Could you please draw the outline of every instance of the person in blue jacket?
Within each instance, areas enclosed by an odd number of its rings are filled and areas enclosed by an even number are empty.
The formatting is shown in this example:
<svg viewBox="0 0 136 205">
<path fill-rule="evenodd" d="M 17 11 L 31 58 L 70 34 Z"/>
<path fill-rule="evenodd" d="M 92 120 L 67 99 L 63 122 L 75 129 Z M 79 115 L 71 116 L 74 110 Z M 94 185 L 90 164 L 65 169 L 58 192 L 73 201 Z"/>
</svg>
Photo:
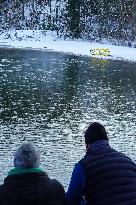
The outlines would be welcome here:
<svg viewBox="0 0 136 205">
<path fill-rule="evenodd" d="M 67 194 L 67 200 L 69 205 L 79 205 L 83 204 L 92 205 L 136 205 L 136 165 L 130 158 L 123 154 L 110 147 L 106 130 L 100 123 L 94 122 L 88 128 L 85 133 L 86 154 L 83 159 L 80 160 L 75 166 L 72 175 Z"/>
</svg>

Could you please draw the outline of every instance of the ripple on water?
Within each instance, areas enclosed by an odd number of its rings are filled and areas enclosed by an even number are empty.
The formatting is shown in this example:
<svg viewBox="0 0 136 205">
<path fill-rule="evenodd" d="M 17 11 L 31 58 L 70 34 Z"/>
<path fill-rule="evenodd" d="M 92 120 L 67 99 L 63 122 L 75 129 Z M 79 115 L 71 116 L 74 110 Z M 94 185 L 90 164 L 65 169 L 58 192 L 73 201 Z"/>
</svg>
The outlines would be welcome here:
<svg viewBox="0 0 136 205">
<path fill-rule="evenodd" d="M 84 132 L 90 122 L 94 121 L 98 121 L 106 126 L 110 140 L 111 145 L 118 150 L 128 154 L 134 161 L 136 157 L 136 113 L 135 109 L 136 95 L 136 74 L 134 64 L 112 61 L 108 61 L 107 64 L 101 65 L 101 61 L 97 60 L 97 64 L 88 58 L 86 58 L 63 54 L 35 51 L 5 50 L 0 49 L 0 130 L 0 153 L 1 161 L 0 172 L 2 173 L 1 182 L 2 182 L 8 171 L 13 165 L 13 154 L 17 146 L 26 140 L 32 141 L 37 144 L 41 151 L 41 165 L 51 177 L 54 177 L 61 181 L 66 188 L 69 182 L 70 177 L 74 164 L 85 154 L 84 141 Z"/>
</svg>

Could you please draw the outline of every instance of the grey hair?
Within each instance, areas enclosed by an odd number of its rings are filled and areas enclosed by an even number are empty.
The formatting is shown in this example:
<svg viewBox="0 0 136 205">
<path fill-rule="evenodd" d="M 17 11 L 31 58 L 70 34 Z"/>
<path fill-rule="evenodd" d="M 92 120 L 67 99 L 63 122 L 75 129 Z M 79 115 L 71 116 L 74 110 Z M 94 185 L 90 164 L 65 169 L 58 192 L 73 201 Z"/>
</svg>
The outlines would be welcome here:
<svg viewBox="0 0 136 205">
<path fill-rule="evenodd" d="M 34 168 L 39 167 L 40 163 L 40 155 L 39 151 L 35 146 L 34 144 L 29 142 L 26 142 L 24 143 L 16 150 L 14 158 L 14 166 L 17 168 Z"/>
</svg>

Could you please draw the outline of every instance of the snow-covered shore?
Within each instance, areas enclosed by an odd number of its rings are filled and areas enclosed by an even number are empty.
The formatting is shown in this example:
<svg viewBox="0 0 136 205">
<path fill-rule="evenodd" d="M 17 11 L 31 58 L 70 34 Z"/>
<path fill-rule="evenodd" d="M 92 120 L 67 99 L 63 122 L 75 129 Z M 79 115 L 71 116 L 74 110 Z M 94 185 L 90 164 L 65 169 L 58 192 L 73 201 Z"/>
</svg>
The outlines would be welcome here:
<svg viewBox="0 0 136 205">
<path fill-rule="evenodd" d="M 108 44 L 92 43 L 79 40 L 65 40 L 57 38 L 56 34 L 52 32 L 48 32 L 44 33 L 44 32 L 37 30 L 34 31 L 30 30 L 17 30 L 15 31 L 1 31 L 0 34 L 0 47 L 11 47 L 15 48 L 36 49 L 40 49 L 54 51 L 69 53 L 75 54 L 76 55 L 80 55 L 91 56 L 99 58 L 107 59 L 122 60 L 136 62 L 136 48 L 126 47 L 120 46 L 116 46 Z M 110 56 L 98 55 L 93 55 L 100 52 L 94 52 L 96 51 L 100 51 L 104 49 L 108 49 Z M 92 55 L 90 51 L 91 49 L 94 51 Z"/>
</svg>

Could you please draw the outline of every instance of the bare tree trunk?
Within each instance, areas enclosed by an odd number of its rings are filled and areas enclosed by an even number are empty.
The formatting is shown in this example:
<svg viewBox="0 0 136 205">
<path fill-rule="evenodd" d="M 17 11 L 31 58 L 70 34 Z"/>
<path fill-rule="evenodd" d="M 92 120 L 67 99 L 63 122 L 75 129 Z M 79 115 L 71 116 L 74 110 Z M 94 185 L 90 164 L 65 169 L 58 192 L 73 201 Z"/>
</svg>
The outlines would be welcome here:
<svg viewBox="0 0 136 205">
<path fill-rule="evenodd" d="M 22 0 L 22 20 L 26 19 L 25 18 L 24 11 L 25 13 L 25 9 L 24 6 L 25 8 L 25 4 L 24 0 Z"/>
<path fill-rule="evenodd" d="M 52 16 L 51 18 L 52 9 L 51 0 L 49 0 L 49 4 L 50 12 L 49 19 L 48 19 L 49 21 L 50 27 L 52 23 Z"/>
<path fill-rule="evenodd" d="M 50 11 L 50 15 L 51 13 L 51 7 L 52 9 L 51 4 L 51 0 L 49 1 Z"/>
<path fill-rule="evenodd" d="M 7 24 L 8 14 L 7 16 L 8 12 L 8 0 L 6 0 L 5 4 L 6 4 L 5 8 L 5 12 L 6 22 Z"/>
<path fill-rule="evenodd" d="M 81 4 L 80 0 L 68 0 L 68 13 L 69 23 L 70 33 L 73 38 L 79 38 L 81 33 L 80 26 L 80 4 Z"/>
<path fill-rule="evenodd" d="M 35 12 L 35 4 L 34 0 L 31 0 L 31 3 L 33 12 Z"/>
<path fill-rule="evenodd" d="M 133 16 L 134 26 L 133 24 L 134 28 L 134 35 L 136 36 L 136 0 L 133 0 Z M 136 38 L 136 37 L 135 37 L 135 38 Z"/>
</svg>

